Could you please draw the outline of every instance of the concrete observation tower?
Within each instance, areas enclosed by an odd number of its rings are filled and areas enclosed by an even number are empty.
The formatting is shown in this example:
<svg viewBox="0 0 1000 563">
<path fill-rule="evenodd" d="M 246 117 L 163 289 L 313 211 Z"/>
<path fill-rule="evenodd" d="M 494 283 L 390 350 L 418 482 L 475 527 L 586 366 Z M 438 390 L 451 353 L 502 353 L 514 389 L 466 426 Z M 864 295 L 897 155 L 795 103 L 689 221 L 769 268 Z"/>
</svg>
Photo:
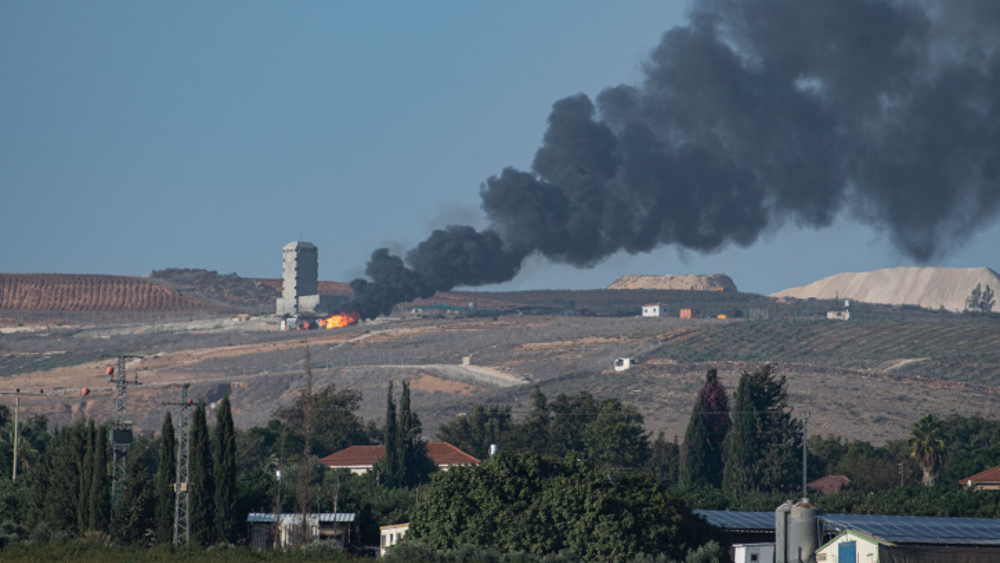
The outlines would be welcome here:
<svg viewBox="0 0 1000 563">
<path fill-rule="evenodd" d="M 282 288 L 282 297 L 276 300 L 276 312 L 280 315 L 293 315 L 304 314 L 325 315 L 335 313 L 346 299 L 341 297 L 318 295 L 318 248 L 312 243 L 301 241 L 293 241 L 283 247 Z"/>
</svg>

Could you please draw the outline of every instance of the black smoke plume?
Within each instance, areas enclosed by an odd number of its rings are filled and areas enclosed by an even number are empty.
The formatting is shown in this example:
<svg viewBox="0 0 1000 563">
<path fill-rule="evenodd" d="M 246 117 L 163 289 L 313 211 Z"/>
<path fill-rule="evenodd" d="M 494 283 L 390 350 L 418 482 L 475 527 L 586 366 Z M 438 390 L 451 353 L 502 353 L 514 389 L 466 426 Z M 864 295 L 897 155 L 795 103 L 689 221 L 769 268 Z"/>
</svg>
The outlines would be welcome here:
<svg viewBox="0 0 1000 563">
<path fill-rule="evenodd" d="M 687 25 L 668 30 L 646 64 L 641 84 L 608 88 L 592 100 L 581 94 L 556 101 L 530 172 L 509 168 L 488 179 L 480 194 L 490 227 L 482 232 L 460 225 L 437 231 L 400 259 L 382 248 L 373 254 L 364 278 L 352 282 L 358 308 L 366 318 L 389 313 L 394 304 L 453 288 L 503 282 L 515 277 L 524 258 L 536 252 L 553 261 L 588 267 L 618 251 L 645 252 L 668 243 L 706 252 L 732 244 L 751 246 L 765 229 L 777 228 L 786 221 L 817 228 L 829 225 L 841 211 L 885 231 L 901 252 L 921 262 L 934 258 L 997 217 L 1000 199 L 1000 3 L 994 0 L 930 1 L 861 0 L 707 0 L 694 4 Z"/>
</svg>

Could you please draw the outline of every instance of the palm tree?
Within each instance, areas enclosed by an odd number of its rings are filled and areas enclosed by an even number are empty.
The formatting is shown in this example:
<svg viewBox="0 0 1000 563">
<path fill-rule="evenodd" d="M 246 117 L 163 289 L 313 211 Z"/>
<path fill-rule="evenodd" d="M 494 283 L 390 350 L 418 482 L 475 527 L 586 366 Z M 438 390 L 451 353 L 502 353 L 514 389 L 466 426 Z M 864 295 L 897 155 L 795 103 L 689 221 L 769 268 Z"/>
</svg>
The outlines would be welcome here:
<svg viewBox="0 0 1000 563">
<path fill-rule="evenodd" d="M 936 484 L 947 454 L 945 442 L 941 436 L 941 427 L 940 422 L 934 414 L 927 414 L 914 425 L 911 431 L 910 445 L 912 449 L 911 454 L 917 461 L 923 472 L 922 483 L 926 486 L 932 486 Z"/>
</svg>

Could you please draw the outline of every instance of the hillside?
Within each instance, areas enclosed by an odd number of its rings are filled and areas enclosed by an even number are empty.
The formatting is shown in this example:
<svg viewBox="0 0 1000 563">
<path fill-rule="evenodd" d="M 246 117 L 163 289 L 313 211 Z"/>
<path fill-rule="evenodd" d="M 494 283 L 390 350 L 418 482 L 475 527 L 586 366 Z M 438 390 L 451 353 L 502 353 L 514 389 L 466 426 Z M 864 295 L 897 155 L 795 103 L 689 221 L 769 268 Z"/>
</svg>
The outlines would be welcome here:
<svg viewBox="0 0 1000 563">
<path fill-rule="evenodd" d="M 414 407 L 423 421 L 426 434 L 480 402 L 511 404 L 516 418 L 526 414 L 535 384 L 550 397 L 586 391 L 599 398 L 616 397 L 639 408 L 650 432 L 682 437 L 694 398 L 708 368 L 714 367 L 731 393 L 741 373 L 771 361 L 789 381 L 790 403 L 797 413 L 810 412 L 810 428 L 821 433 L 881 442 L 905 437 L 911 425 L 925 413 L 998 416 L 994 405 L 1000 392 L 1000 335 L 996 318 L 939 314 L 911 318 L 904 312 L 896 319 L 829 321 L 822 319 L 735 320 L 622 317 L 579 317 L 510 315 L 493 318 L 426 319 L 384 318 L 330 331 L 282 332 L 264 322 L 143 324 L 6 334 L 0 342 L 0 383 L 3 389 L 45 389 L 44 395 L 22 397 L 22 412 L 46 415 L 52 424 L 62 425 L 88 415 L 103 420 L 113 416 L 114 398 L 101 356 L 125 352 L 144 357 L 129 364 L 129 380 L 134 376 L 143 384 L 128 390 L 130 415 L 140 430 L 155 430 L 162 422 L 164 401 L 176 400 L 180 383 L 191 383 L 191 395 L 212 404 L 230 393 L 238 426 L 264 425 L 276 407 L 293 401 L 304 383 L 306 347 L 310 349 L 312 370 L 319 388 L 329 384 L 361 392 L 361 416 L 377 420 L 383 415 L 387 381 L 410 380 Z M 640 366 L 620 374 L 611 369 L 615 357 L 637 357 Z M 92 391 L 87 397 L 78 392 L 84 385 Z"/>
<path fill-rule="evenodd" d="M 800 299 L 847 299 L 869 303 L 893 305 L 914 305 L 929 309 L 942 308 L 956 313 L 965 310 L 966 300 L 973 288 L 978 284 L 992 287 L 995 292 L 1000 291 L 1000 275 L 988 268 L 922 268 L 898 267 L 869 272 L 836 274 L 805 286 L 786 289 L 771 296 Z"/>
<path fill-rule="evenodd" d="M 203 301 L 189 297 L 175 290 L 147 279 L 127 276 L 56 274 L 0 274 L 0 310 L 24 312 L 98 312 L 121 311 L 170 312 L 179 311 L 203 311 L 213 308 Z"/>
<path fill-rule="evenodd" d="M 632 274 L 621 277 L 606 288 L 609 289 L 633 289 L 678 290 L 711 291 L 737 291 L 737 287 L 731 278 L 723 274 L 701 275 L 639 275 Z"/>
</svg>

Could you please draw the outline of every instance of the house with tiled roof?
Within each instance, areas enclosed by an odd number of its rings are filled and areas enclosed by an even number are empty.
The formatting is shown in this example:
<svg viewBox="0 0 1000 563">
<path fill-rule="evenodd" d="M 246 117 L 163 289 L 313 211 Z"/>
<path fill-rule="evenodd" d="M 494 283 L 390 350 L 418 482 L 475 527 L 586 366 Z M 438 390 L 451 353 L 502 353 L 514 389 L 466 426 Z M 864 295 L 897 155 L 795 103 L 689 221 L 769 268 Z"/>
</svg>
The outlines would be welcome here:
<svg viewBox="0 0 1000 563">
<path fill-rule="evenodd" d="M 977 490 L 1000 490 L 1000 466 L 996 466 L 962 479 L 958 482 L 963 486 Z"/>
<path fill-rule="evenodd" d="M 347 469 L 356 474 L 362 474 L 371 470 L 375 463 L 385 455 L 385 447 L 381 445 L 375 446 L 352 446 L 319 459 L 319 463 L 332 468 Z M 424 444 L 428 457 L 434 462 L 438 469 L 443 471 L 457 465 L 478 465 L 480 460 L 466 453 L 454 446 L 446 442 L 429 442 Z"/>
<path fill-rule="evenodd" d="M 825 494 L 831 494 L 839 492 L 852 481 L 847 477 L 842 475 L 828 475 L 807 483 L 807 487 L 809 491 Z"/>
</svg>

